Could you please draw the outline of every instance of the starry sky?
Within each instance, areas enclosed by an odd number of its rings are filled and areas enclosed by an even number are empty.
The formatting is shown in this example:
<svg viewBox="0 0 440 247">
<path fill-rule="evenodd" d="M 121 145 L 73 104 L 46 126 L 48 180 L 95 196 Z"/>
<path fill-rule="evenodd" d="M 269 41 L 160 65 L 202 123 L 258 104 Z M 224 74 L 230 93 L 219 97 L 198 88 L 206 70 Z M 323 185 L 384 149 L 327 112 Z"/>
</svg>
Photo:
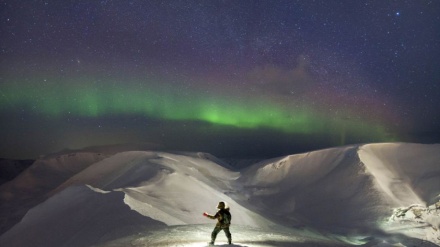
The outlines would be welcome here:
<svg viewBox="0 0 440 247">
<path fill-rule="evenodd" d="M 334 0 L 242 1 L 229 0 L 217 1 L 86 1 L 2 0 L 0 8 L 0 118 L 0 158 L 31 158 L 65 149 L 78 149 L 90 146 L 118 144 L 152 144 L 156 149 L 209 152 L 220 157 L 265 158 L 357 143 L 394 142 L 440 143 L 440 1 L 429 0 L 369 1 Z"/>
</svg>

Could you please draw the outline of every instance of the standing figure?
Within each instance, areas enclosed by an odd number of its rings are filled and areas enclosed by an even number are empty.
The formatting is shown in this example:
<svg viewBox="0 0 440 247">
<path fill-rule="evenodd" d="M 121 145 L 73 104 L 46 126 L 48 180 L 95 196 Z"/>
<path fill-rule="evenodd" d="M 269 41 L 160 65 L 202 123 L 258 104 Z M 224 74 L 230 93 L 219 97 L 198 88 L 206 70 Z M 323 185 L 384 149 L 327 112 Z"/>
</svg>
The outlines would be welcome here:
<svg viewBox="0 0 440 247">
<path fill-rule="evenodd" d="M 205 212 L 203 215 L 209 218 L 213 219 L 217 219 L 218 221 L 211 235 L 211 240 L 210 245 L 214 245 L 214 243 L 218 233 L 222 230 L 224 231 L 226 236 L 228 239 L 228 244 L 231 244 L 232 240 L 231 238 L 231 234 L 229 230 L 229 227 L 231 223 L 231 215 L 229 211 L 229 207 L 226 206 L 225 202 L 220 202 L 218 203 L 217 208 L 218 210 L 215 215 L 211 215 Z"/>
</svg>

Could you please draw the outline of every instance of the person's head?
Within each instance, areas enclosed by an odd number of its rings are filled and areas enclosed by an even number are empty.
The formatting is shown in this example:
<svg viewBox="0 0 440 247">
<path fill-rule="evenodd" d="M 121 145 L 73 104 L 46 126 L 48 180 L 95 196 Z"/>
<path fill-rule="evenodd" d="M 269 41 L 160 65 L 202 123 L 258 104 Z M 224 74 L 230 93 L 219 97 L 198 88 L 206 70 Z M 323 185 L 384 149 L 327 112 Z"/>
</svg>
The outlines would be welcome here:
<svg viewBox="0 0 440 247">
<path fill-rule="evenodd" d="M 226 205 L 225 206 L 225 202 L 222 201 L 218 203 L 217 208 L 220 209 L 225 209 Z"/>
</svg>

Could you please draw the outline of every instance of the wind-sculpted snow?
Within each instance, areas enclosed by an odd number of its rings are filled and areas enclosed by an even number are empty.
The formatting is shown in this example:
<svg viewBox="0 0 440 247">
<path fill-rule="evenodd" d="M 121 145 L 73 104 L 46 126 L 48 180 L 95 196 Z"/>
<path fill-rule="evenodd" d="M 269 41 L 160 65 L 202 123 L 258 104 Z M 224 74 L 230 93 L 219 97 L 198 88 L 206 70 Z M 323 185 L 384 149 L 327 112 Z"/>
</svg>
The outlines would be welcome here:
<svg viewBox="0 0 440 247">
<path fill-rule="evenodd" d="M 140 215 L 133 211 L 123 203 L 123 193 L 119 192 L 101 193 L 97 193 L 90 188 L 83 186 L 71 186 L 29 211 L 22 220 L 22 221 L 9 231 L 0 237 L 0 246 L 18 247 L 29 246 L 69 246 L 73 247 L 90 246 L 99 241 L 107 241 L 124 236 L 120 234 L 135 231 L 143 231 L 149 228 L 159 228 L 165 226 L 165 224 Z"/>
<path fill-rule="evenodd" d="M 107 157 L 101 153 L 81 152 L 75 152 L 73 153 L 67 153 L 52 155 L 38 159 L 27 169 L 14 179 L 0 186 L 0 234 L 19 222 L 26 212 L 49 197 L 48 193 L 75 174 L 81 171 L 87 167 Z"/>
<path fill-rule="evenodd" d="M 388 231 L 386 220 L 392 213 L 393 208 L 415 204 L 427 205 L 439 200 L 440 190 L 440 145 L 392 144 L 372 144 L 358 147 L 354 146 L 324 150 L 298 155 L 294 155 L 261 162 L 243 171 L 240 181 L 246 189 L 247 198 L 251 204 L 256 205 L 259 212 L 284 225 L 301 226 L 313 226 L 320 229 L 330 229 L 337 232 L 349 233 L 353 231 L 368 233 L 375 231 Z M 440 230 L 434 224 L 433 231 L 437 237 L 428 239 L 440 245 Z M 422 225 L 416 226 L 412 225 L 413 231 L 430 229 L 431 225 L 426 226 Z"/>
<path fill-rule="evenodd" d="M 245 170 L 240 180 L 245 188 L 250 202 L 257 205 L 263 214 L 268 214 L 272 218 L 284 224 L 295 226 L 311 225 L 323 229 L 337 229 L 370 228 L 374 227 L 378 217 L 387 215 L 389 208 L 379 203 L 382 199 L 381 194 L 373 189 L 373 177 L 365 171 L 365 167 L 360 161 L 357 155 L 357 147 L 337 148 L 290 156 L 263 162 Z"/>
<path fill-rule="evenodd" d="M 105 156 L 99 153 L 68 153 L 70 154 L 54 155 L 36 160 L 32 165 L 12 181 L 5 184 L 0 187 L 0 200 L 8 201 L 18 197 L 37 194 L 42 195 L 48 192 L 56 186 L 62 183 L 67 179 L 91 165 L 105 158 Z"/>
<path fill-rule="evenodd" d="M 387 230 L 390 232 L 399 232 L 412 237 L 422 239 L 440 245 L 440 236 L 439 232 L 440 226 L 440 202 L 436 203 L 428 206 L 426 206 L 415 204 L 409 206 L 396 208 L 386 224 Z"/>
<path fill-rule="evenodd" d="M 214 156 L 203 153 L 171 153 L 147 151 L 132 151 L 101 157 L 92 163 L 77 163 L 69 165 L 52 163 L 46 166 L 39 163 L 22 176 L 29 176 L 30 171 L 37 169 L 57 170 L 62 177 L 57 177 L 55 183 L 50 178 L 54 173 L 32 173 L 32 179 L 15 179 L 6 187 L 0 187 L 3 195 L 14 194 L 16 188 L 25 188 L 27 198 L 32 198 L 33 188 L 43 188 L 48 199 L 28 212 L 21 221 L 0 237 L 0 246 L 107 246 L 148 246 L 153 243 L 162 246 L 200 246 L 201 239 L 209 240 L 210 230 L 201 234 L 197 229 L 209 229 L 215 222 L 200 215 L 205 211 L 214 213 L 217 201 L 225 201 L 229 204 L 233 217 L 232 233 L 237 232 L 241 242 L 250 244 L 241 246 L 305 246 L 310 242 L 314 246 L 367 244 L 371 246 L 395 245 L 428 246 L 440 243 L 439 215 L 433 211 L 410 211 L 425 212 L 422 218 L 403 219 L 394 215 L 415 203 L 423 209 L 429 210 L 440 200 L 440 145 L 392 144 L 371 144 L 367 145 L 335 148 L 265 160 L 242 170 L 236 171 Z M 255 239 L 246 239 L 246 232 L 266 232 Z M 188 238 L 179 243 L 179 230 L 173 233 L 172 229 L 183 229 Z"/>
<path fill-rule="evenodd" d="M 438 199 L 440 184 L 440 145 L 404 144 L 372 144 L 360 146 L 359 155 L 368 171 L 376 177 L 376 183 L 388 196 L 397 206 L 407 206 L 411 204 L 420 204 L 427 205 L 439 200 Z"/>
<path fill-rule="evenodd" d="M 231 171 L 213 162 L 209 159 L 167 153 L 135 151 L 121 153 L 97 163 L 80 172 L 56 189 L 56 192 L 73 185 L 86 184 L 105 190 L 113 190 L 122 191 L 126 194 L 124 201 L 133 209 L 141 214 L 164 222 L 169 225 L 208 223 L 205 217 L 200 217 L 201 213 L 214 207 L 218 201 L 227 201 L 236 213 L 234 213 L 234 221 L 237 223 L 267 227 L 268 222 L 262 218 L 241 206 L 224 193 L 234 190 L 231 182 L 238 178 L 239 173 Z"/>
</svg>

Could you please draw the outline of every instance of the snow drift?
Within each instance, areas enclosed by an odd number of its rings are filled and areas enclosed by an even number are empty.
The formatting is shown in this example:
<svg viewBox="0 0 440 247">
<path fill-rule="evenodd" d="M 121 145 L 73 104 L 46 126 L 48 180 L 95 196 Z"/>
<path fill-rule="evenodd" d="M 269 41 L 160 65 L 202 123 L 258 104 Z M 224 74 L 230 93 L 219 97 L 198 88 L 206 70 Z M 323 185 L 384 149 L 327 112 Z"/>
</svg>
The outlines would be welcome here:
<svg viewBox="0 0 440 247">
<path fill-rule="evenodd" d="M 225 201 L 230 205 L 233 216 L 233 239 L 242 243 L 255 243 L 245 234 L 240 234 L 240 229 L 260 229 L 256 231 L 283 235 L 277 240 L 258 240 L 266 246 L 291 246 L 293 241 L 302 243 L 313 242 L 315 246 L 346 244 L 383 244 L 420 245 L 421 241 L 427 246 L 434 244 L 440 245 L 439 217 L 440 209 L 436 207 L 440 192 L 440 145 L 428 145 L 395 143 L 360 145 L 335 148 L 265 160 L 244 169 L 236 171 L 213 156 L 205 153 L 172 153 L 145 151 L 131 151 L 105 155 L 93 153 L 82 153 L 64 154 L 64 160 L 49 158 L 40 160 L 18 177 L 0 187 L 1 204 L 10 206 L 6 209 L 26 213 L 18 224 L 2 226 L 9 229 L 0 236 L 0 246 L 90 246 L 98 244 L 102 246 L 124 246 L 124 239 L 134 246 L 154 246 L 161 242 L 173 246 L 163 235 L 172 238 L 173 230 L 158 234 L 163 229 L 180 229 L 184 226 L 212 226 L 213 222 L 201 216 L 204 211 L 214 212 L 217 201 Z M 2 211 L 3 222 L 8 222 L 10 217 Z M 209 240 L 209 231 L 203 235 Z M 160 241 L 153 237 L 161 235 Z"/>
</svg>

